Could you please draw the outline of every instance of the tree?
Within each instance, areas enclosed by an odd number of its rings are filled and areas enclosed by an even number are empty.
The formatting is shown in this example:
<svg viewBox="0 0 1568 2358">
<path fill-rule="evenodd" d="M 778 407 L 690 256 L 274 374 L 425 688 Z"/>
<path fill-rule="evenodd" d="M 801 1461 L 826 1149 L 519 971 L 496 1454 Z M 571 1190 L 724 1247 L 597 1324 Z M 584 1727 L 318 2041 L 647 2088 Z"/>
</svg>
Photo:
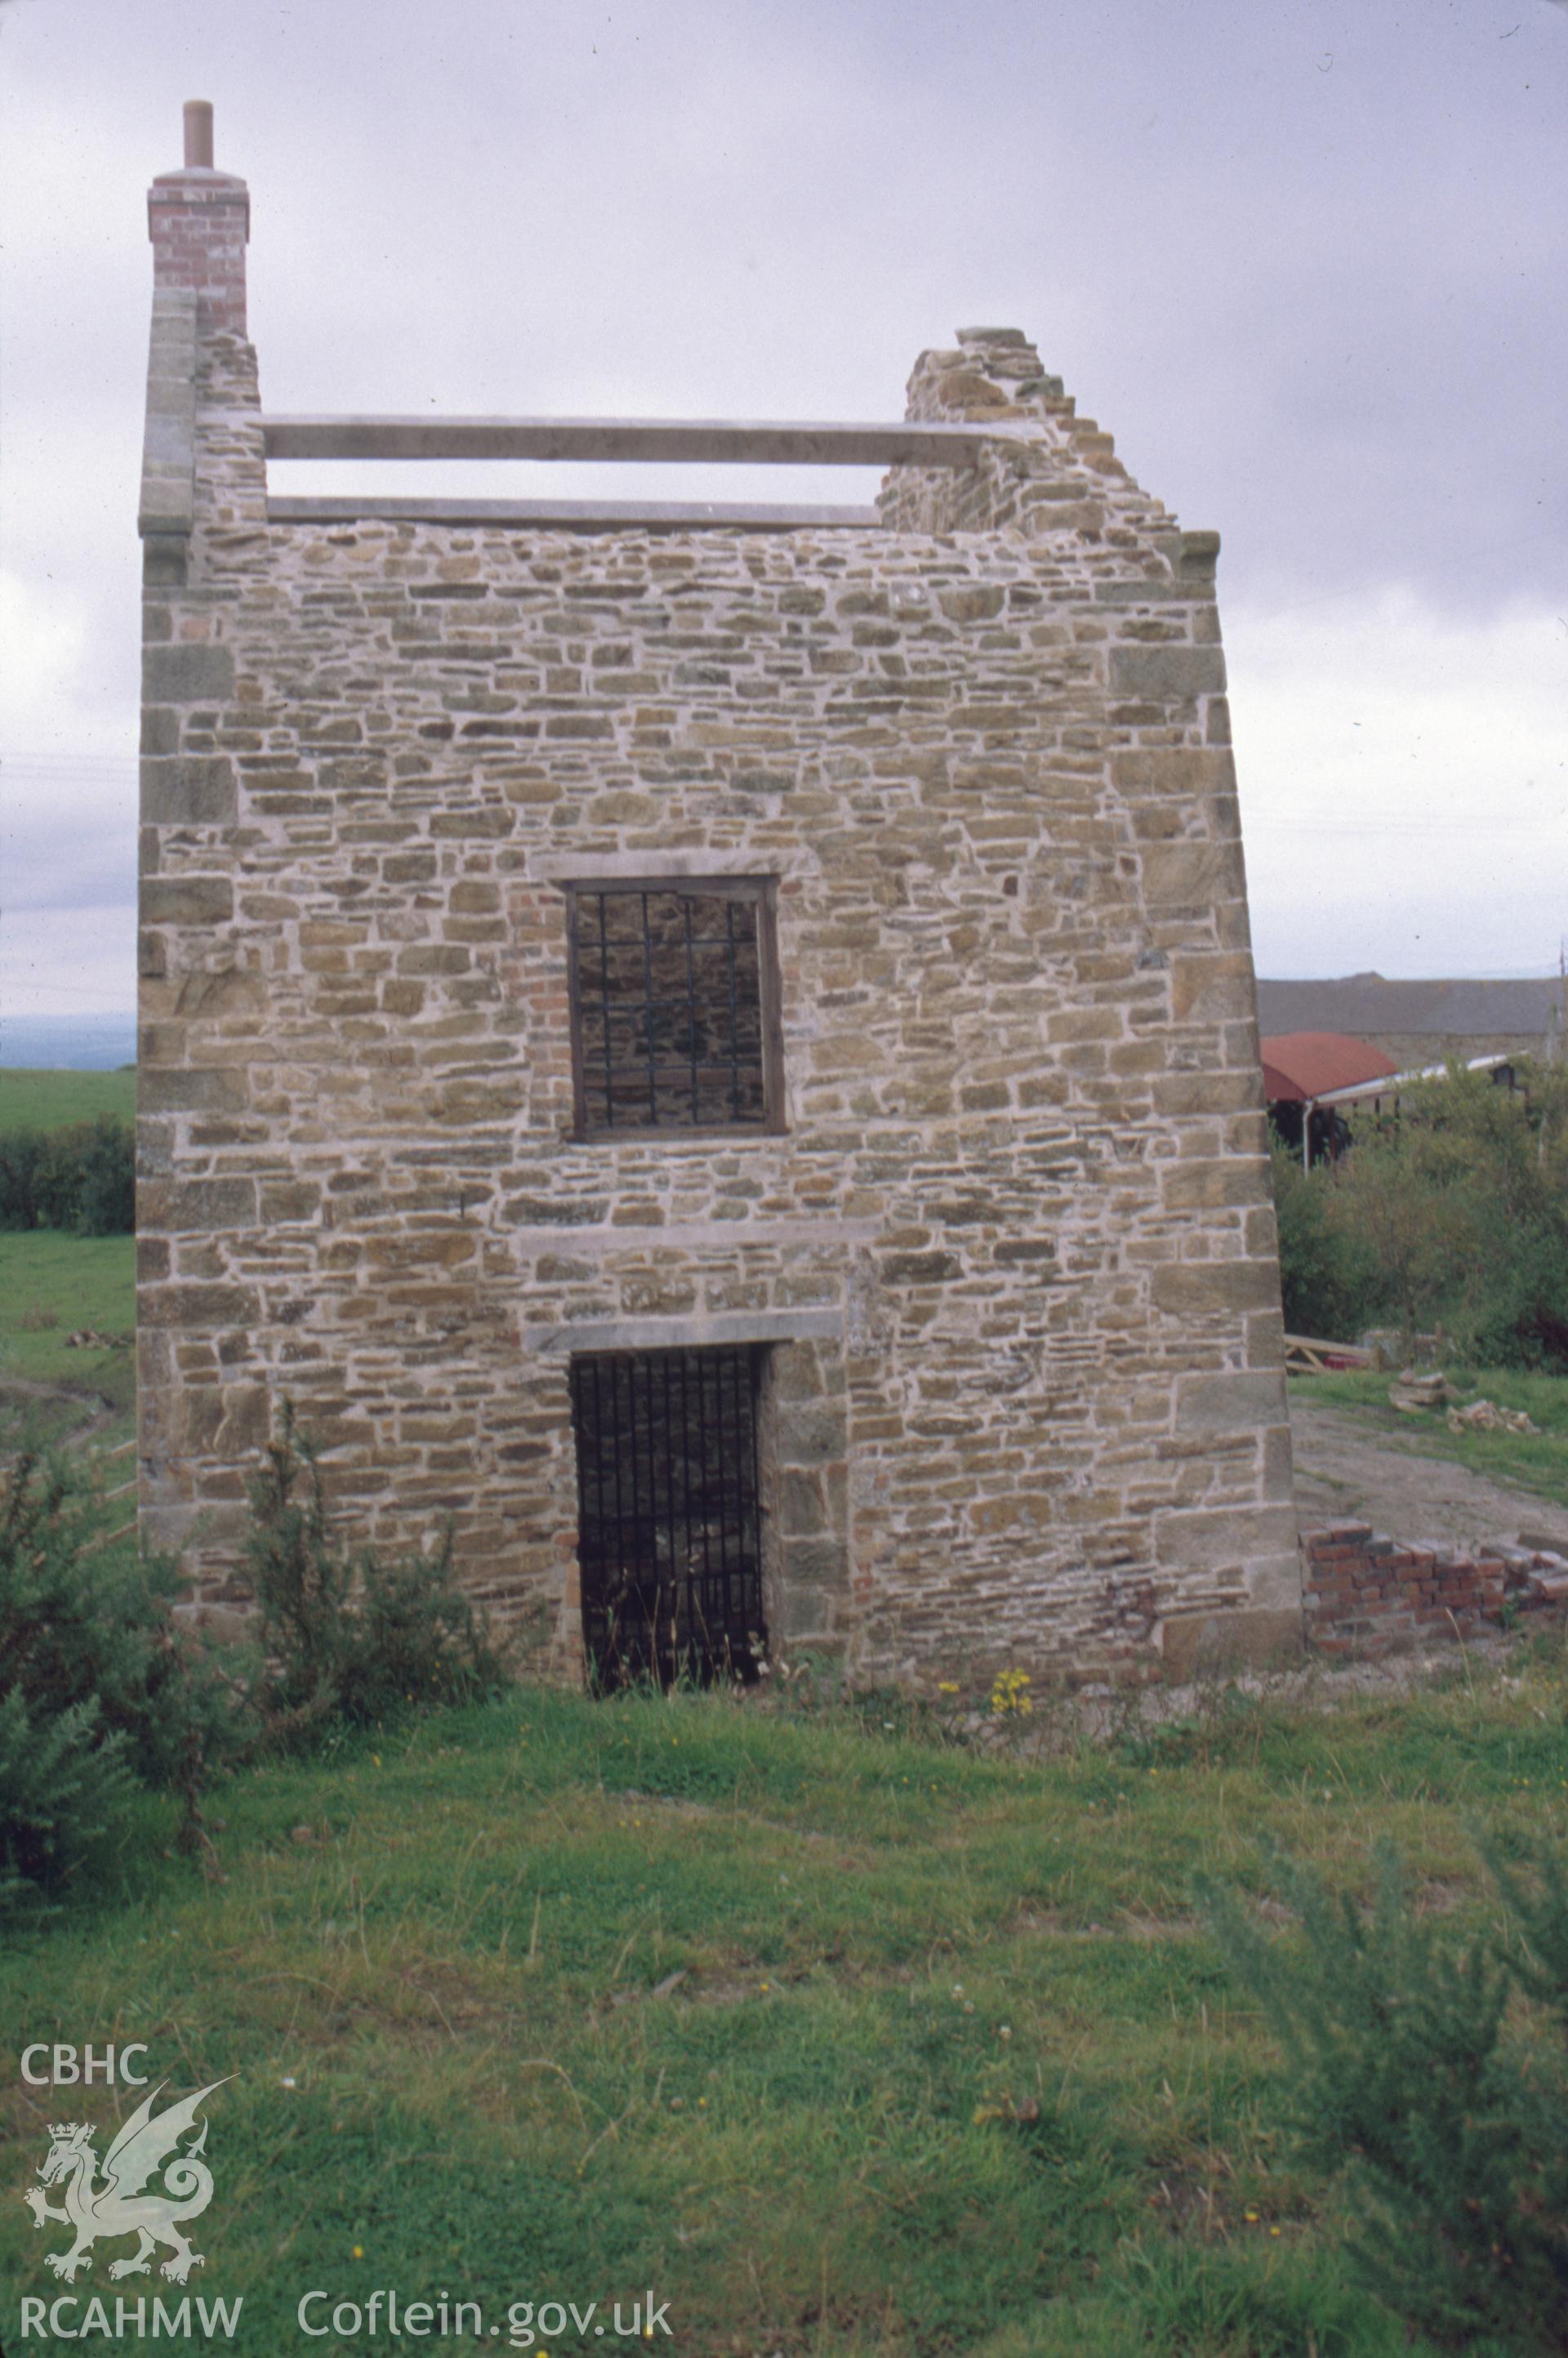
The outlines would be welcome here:
<svg viewBox="0 0 1568 2358">
<path fill-rule="evenodd" d="M 1521 1065 L 1522 1087 L 1502 1088 L 1486 1074 L 1460 1070 L 1406 1088 L 1392 1117 L 1358 1116 L 1350 1150 L 1334 1167 L 1304 1172 L 1281 1151 L 1273 1158 L 1287 1324 L 1296 1331 L 1347 1336 L 1373 1324 L 1396 1324 L 1408 1335 L 1441 1326 L 1467 1357 L 1499 1365 L 1568 1364 L 1568 1074 Z"/>
</svg>

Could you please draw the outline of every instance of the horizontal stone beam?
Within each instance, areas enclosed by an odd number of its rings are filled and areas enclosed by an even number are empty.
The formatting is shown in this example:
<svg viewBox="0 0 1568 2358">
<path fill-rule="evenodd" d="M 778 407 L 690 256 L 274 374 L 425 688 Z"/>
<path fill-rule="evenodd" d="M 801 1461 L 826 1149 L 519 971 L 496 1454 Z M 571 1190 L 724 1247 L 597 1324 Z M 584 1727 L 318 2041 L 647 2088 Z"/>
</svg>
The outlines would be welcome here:
<svg viewBox="0 0 1568 2358">
<path fill-rule="evenodd" d="M 972 467 L 988 442 L 1030 438 L 1038 427 L 964 422 L 808 423 L 609 418 L 598 419 L 475 416 L 436 418 L 394 416 L 272 416 L 262 419 L 267 457 L 302 460 L 579 460 L 833 465 Z"/>
<path fill-rule="evenodd" d="M 558 1325 L 524 1325 L 520 1332 L 523 1347 L 549 1357 L 595 1351 L 714 1347 L 815 1340 L 842 1341 L 843 1319 L 841 1310 L 829 1308 L 714 1314 L 696 1316 L 612 1319 Z"/>
<path fill-rule="evenodd" d="M 627 529 L 682 531 L 704 527 L 762 531 L 806 528 L 867 528 L 880 525 L 878 511 L 870 505 L 797 505 L 757 503 L 494 500 L 452 497 L 365 496 L 270 497 L 267 503 L 268 524 L 325 524 L 380 521 L 599 531 Z"/>
</svg>

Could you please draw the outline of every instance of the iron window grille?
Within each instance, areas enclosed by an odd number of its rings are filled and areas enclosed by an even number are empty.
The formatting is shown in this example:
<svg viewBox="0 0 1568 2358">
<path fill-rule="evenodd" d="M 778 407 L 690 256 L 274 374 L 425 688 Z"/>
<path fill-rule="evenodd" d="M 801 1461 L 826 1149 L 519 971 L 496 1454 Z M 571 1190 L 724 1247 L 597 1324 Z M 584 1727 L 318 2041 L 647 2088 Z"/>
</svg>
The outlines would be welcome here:
<svg viewBox="0 0 1568 2358">
<path fill-rule="evenodd" d="M 570 1376 L 579 1490 L 579 1553 L 584 1636 L 591 1684 L 601 1692 L 650 1679 L 665 1688 L 678 1680 L 755 1679 L 764 1647 L 758 1438 L 760 1347 L 585 1355 L 571 1360 Z"/>
<path fill-rule="evenodd" d="M 773 879 L 709 877 L 621 882 L 579 882 L 567 887 L 575 1102 L 578 1135 L 587 1138 L 679 1131 L 783 1130 L 783 1084 Z"/>
</svg>

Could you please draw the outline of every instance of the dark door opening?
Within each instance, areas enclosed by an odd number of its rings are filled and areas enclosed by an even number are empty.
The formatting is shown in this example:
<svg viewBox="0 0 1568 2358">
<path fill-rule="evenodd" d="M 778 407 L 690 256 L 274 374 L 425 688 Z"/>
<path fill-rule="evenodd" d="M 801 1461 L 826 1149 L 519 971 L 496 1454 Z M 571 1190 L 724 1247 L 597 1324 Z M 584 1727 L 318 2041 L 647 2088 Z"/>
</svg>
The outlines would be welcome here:
<svg viewBox="0 0 1568 2358">
<path fill-rule="evenodd" d="M 741 1347 L 577 1357 L 570 1368 L 578 1470 L 582 1613 L 590 1681 L 600 1692 L 646 1681 L 755 1679 L 764 1648 L 758 1476 L 758 1349 Z"/>
</svg>

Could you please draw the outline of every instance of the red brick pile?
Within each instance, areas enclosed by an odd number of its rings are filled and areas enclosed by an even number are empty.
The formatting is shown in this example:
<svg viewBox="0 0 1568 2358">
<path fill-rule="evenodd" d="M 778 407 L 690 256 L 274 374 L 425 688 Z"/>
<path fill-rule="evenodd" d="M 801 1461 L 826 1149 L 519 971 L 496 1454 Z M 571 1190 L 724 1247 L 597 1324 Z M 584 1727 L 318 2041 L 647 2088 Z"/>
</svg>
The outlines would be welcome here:
<svg viewBox="0 0 1568 2358">
<path fill-rule="evenodd" d="M 1467 1638 L 1519 1612 L 1568 1604 L 1568 1558 L 1548 1552 L 1489 1541 L 1474 1555 L 1455 1555 L 1390 1539 L 1362 1523 L 1346 1523 L 1303 1534 L 1303 1613 L 1307 1639 L 1318 1651 L 1343 1657 L 1379 1657 L 1455 1634 Z"/>
</svg>

